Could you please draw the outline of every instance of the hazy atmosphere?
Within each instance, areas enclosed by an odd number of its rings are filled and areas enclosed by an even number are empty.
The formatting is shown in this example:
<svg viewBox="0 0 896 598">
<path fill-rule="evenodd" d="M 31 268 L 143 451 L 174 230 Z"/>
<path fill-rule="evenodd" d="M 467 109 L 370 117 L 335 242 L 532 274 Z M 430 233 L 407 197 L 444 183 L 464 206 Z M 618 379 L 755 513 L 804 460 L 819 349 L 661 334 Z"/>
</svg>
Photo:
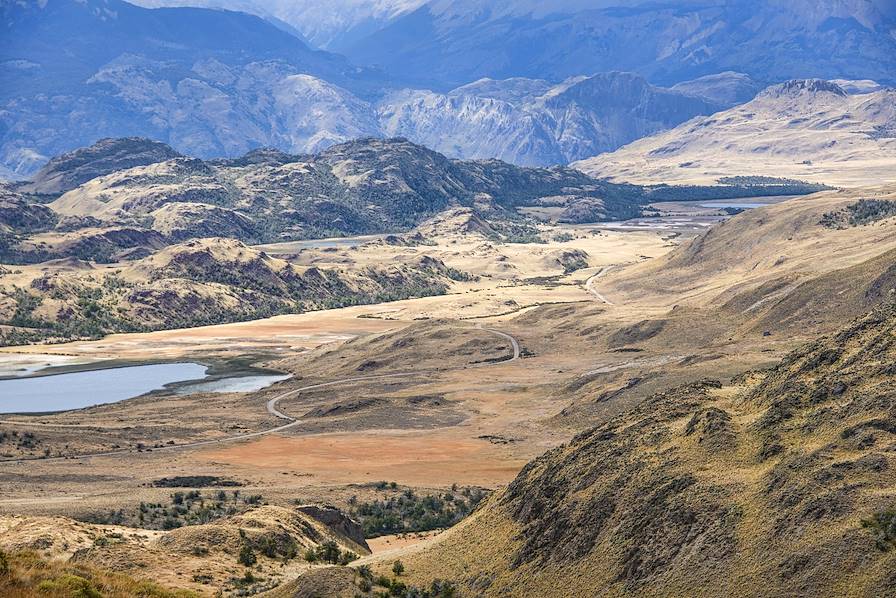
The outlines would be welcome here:
<svg viewBox="0 0 896 598">
<path fill-rule="evenodd" d="M 896 596 L 896 30 L 893 0 L 555 0 L 0 0 L 0 596 L 14 598 L 265 596 L 269 598 L 650 597 Z"/>
</svg>

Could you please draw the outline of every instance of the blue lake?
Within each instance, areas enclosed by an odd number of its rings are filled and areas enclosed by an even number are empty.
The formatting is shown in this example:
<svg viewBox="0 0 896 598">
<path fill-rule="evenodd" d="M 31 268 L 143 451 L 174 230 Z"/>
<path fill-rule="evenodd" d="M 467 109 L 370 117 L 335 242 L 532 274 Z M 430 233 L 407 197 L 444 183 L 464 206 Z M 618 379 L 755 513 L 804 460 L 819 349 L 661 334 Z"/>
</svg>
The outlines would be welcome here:
<svg viewBox="0 0 896 598">
<path fill-rule="evenodd" d="M 207 367 L 196 363 L 173 363 L 144 365 L 16 379 L 0 380 L 0 413 L 36 413 L 68 410 L 115 402 L 139 396 L 177 382 L 201 379 L 206 376 Z"/>
</svg>

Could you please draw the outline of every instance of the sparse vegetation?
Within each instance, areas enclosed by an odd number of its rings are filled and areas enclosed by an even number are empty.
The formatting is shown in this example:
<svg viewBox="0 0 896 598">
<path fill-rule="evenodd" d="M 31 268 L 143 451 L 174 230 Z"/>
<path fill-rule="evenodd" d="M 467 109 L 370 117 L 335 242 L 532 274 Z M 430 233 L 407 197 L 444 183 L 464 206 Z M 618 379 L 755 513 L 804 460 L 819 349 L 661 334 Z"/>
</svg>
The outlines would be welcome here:
<svg viewBox="0 0 896 598">
<path fill-rule="evenodd" d="M 4 430 L 0 430 L 0 450 L 4 456 L 12 456 L 13 453 L 3 449 L 9 447 L 13 448 L 20 453 L 32 453 L 38 448 L 41 443 L 40 439 L 31 431 L 21 432 L 14 430 L 8 431 Z"/>
<path fill-rule="evenodd" d="M 238 562 L 246 567 L 250 567 L 256 564 L 257 558 L 253 550 L 248 544 L 244 544 L 241 548 L 238 557 Z"/>
<path fill-rule="evenodd" d="M 98 338 L 113 332 L 144 332 L 153 330 L 191 327 L 257 319 L 286 314 L 386 302 L 445 294 L 451 281 L 470 281 L 474 276 L 428 258 L 418 266 L 400 265 L 371 268 L 349 273 L 335 270 L 313 269 L 302 274 L 289 264 L 279 270 L 266 262 L 263 255 L 235 242 L 222 241 L 211 249 L 204 246 L 183 249 L 167 266 L 152 269 L 148 274 L 150 285 L 127 282 L 116 273 L 100 277 L 45 277 L 34 280 L 30 290 L 20 288 L 0 289 L 0 303 L 7 297 L 15 302 L 15 311 L 9 319 L 0 322 L 12 328 L 0 330 L 0 346 L 25 344 L 46 340 L 68 340 L 82 338 Z M 46 297 L 62 303 L 55 317 L 36 314 Z M 231 260 L 222 255 L 230 251 L 253 253 L 250 257 Z M 211 292 L 198 292 L 194 284 L 224 285 Z M 209 252 L 221 247 L 222 256 L 211 257 Z"/>
<path fill-rule="evenodd" d="M 263 502 L 260 495 L 241 495 L 238 489 L 230 492 L 222 490 L 205 494 L 197 489 L 185 492 L 180 491 L 170 494 L 169 504 L 141 502 L 136 511 L 121 509 L 100 513 L 94 513 L 81 518 L 90 523 L 122 525 L 147 529 L 168 530 L 190 525 L 204 524 L 225 517 L 235 515 Z"/>
<path fill-rule="evenodd" d="M 162 478 L 151 483 L 154 487 L 185 488 L 227 487 L 236 487 L 244 485 L 240 482 L 223 478 L 218 476 L 202 475 L 194 475 L 192 476 L 177 476 Z"/>
<path fill-rule="evenodd" d="M 409 585 L 396 578 L 402 573 L 396 573 L 396 577 L 390 578 L 384 575 L 374 576 L 369 567 L 361 566 L 356 571 L 359 577 L 356 583 L 363 596 L 370 593 L 378 598 L 394 597 L 399 598 L 458 598 L 460 594 L 455 584 L 445 580 L 435 579 L 427 586 L 420 587 Z M 375 590 L 374 587 L 383 588 L 383 590 Z M 403 574 L 403 565 L 400 570 Z M 395 562 L 400 565 L 400 560 Z"/>
<path fill-rule="evenodd" d="M 351 551 L 342 551 L 334 541 L 327 541 L 315 547 L 306 549 L 303 555 L 304 559 L 311 563 L 315 563 L 320 562 L 324 563 L 345 565 L 359 558 L 357 554 Z"/>
<path fill-rule="evenodd" d="M 480 488 L 455 488 L 451 491 L 438 494 L 417 495 L 412 489 L 399 490 L 396 484 L 381 482 L 375 487 L 393 494 L 382 499 L 358 503 L 355 499 L 350 500 L 349 514 L 362 525 L 365 536 L 369 538 L 384 535 L 400 533 L 428 531 L 450 527 L 466 517 L 488 494 Z"/>
<path fill-rule="evenodd" d="M 860 199 L 858 202 L 851 204 L 840 210 L 824 214 L 819 224 L 828 228 L 839 229 L 869 225 L 882 220 L 896 216 L 896 201 L 871 199 Z"/>
<path fill-rule="evenodd" d="M 564 251 L 557 260 L 563 268 L 565 274 L 569 274 L 578 270 L 589 267 L 588 256 L 584 251 L 578 250 L 571 250 L 569 251 Z"/>
<path fill-rule="evenodd" d="M 870 531 L 875 542 L 878 548 L 882 550 L 890 550 L 896 547 L 896 507 L 874 514 L 871 518 L 862 521 L 862 526 Z"/>
</svg>

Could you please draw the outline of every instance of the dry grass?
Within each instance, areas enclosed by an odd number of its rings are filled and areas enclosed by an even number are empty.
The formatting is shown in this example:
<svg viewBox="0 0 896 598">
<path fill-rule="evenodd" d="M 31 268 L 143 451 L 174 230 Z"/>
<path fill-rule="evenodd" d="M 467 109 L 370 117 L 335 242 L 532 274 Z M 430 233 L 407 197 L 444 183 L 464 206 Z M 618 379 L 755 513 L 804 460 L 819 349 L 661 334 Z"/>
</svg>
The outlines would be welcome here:
<svg viewBox="0 0 896 598">
<path fill-rule="evenodd" d="M 83 563 L 45 560 L 33 552 L 25 551 L 8 554 L 0 551 L 0 594 L 6 598 L 131 598 L 192 598 L 200 595 L 192 591 L 166 588 L 148 580 L 143 580 L 102 569 Z"/>
</svg>

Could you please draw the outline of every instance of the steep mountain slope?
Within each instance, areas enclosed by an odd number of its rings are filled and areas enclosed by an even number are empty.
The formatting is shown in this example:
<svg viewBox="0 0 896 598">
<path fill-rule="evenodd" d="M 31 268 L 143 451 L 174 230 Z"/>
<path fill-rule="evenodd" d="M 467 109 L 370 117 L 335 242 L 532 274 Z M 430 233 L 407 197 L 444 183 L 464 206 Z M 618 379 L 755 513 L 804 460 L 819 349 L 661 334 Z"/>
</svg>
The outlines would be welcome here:
<svg viewBox="0 0 896 598">
<path fill-rule="evenodd" d="M 181 150 L 200 156 L 236 155 L 262 145 L 278 145 L 296 152 L 319 148 L 323 144 L 374 132 L 364 116 L 355 117 L 358 101 L 349 90 L 362 95 L 384 84 L 378 76 L 353 66 L 339 56 L 309 49 L 296 37 L 255 16 L 225 11 L 186 8 L 148 10 L 117 0 L 50 0 L 40 3 L 4 2 L 0 7 L 3 21 L 0 51 L 0 103 L 3 109 L 0 131 L 0 163 L 18 174 L 28 174 L 40 157 L 62 153 L 104 137 L 148 136 L 165 141 Z M 309 127 L 308 112 L 328 115 L 324 122 Z M 60 52 L 59 40 L 68 40 L 64 52 Z"/>
<path fill-rule="evenodd" d="M 794 80 L 767 88 L 749 103 L 706 117 L 699 117 L 676 128 L 633 143 L 613 153 L 577 162 L 574 166 L 597 176 L 642 183 L 676 182 L 707 183 L 724 176 L 745 175 L 781 176 L 848 186 L 860 186 L 896 180 L 896 91 L 890 89 L 851 95 L 834 83 L 818 80 Z"/>
<path fill-rule="evenodd" d="M 887 0 L 798 0 L 794 2 L 737 0 L 721 3 L 640 0 L 636 2 L 560 0 L 548 2 L 434 0 L 347 49 L 348 56 L 359 63 L 381 65 L 392 73 L 428 86 L 445 89 L 482 77 L 523 77 L 559 79 L 580 74 L 619 69 L 638 72 L 655 82 L 668 84 L 732 69 L 769 82 L 804 76 L 866 78 L 892 82 L 896 71 L 896 41 L 891 34 L 896 18 L 896 8 Z"/>
<path fill-rule="evenodd" d="M 145 7 L 176 6 L 197 6 L 235 10 L 261 16 L 268 19 L 277 19 L 293 27 L 313 46 L 338 52 L 344 47 L 371 33 L 380 29 L 397 18 L 419 7 L 426 0 L 306 0 L 300 3 L 287 0 L 138 0 L 133 3 Z"/>
<path fill-rule="evenodd" d="M 892 389 L 896 309 L 891 303 L 837 332 L 795 351 L 771 371 L 744 376 L 734 387 L 708 381 L 661 393 L 528 464 L 513 483 L 473 516 L 429 547 L 403 559 L 413 582 L 445 577 L 462 583 L 469 593 L 488 596 L 610 596 L 753 595 L 760 586 L 764 596 L 823 595 L 876 596 L 889 594 L 894 584 L 893 518 L 894 488 Z"/>
<path fill-rule="evenodd" d="M 455 157 L 466 158 L 494 157 L 521 165 L 540 165 L 564 163 L 612 150 L 641 137 L 663 130 L 701 114 L 712 114 L 724 105 L 697 97 L 690 91 L 681 92 L 654 87 L 640 76 L 627 73 L 608 73 L 587 77 L 574 77 L 558 85 L 550 85 L 543 81 L 513 78 L 505 81 L 481 80 L 444 94 L 427 91 L 404 90 L 386 97 L 377 107 L 382 129 L 386 134 L 403 136 Z"/>
</svg>

